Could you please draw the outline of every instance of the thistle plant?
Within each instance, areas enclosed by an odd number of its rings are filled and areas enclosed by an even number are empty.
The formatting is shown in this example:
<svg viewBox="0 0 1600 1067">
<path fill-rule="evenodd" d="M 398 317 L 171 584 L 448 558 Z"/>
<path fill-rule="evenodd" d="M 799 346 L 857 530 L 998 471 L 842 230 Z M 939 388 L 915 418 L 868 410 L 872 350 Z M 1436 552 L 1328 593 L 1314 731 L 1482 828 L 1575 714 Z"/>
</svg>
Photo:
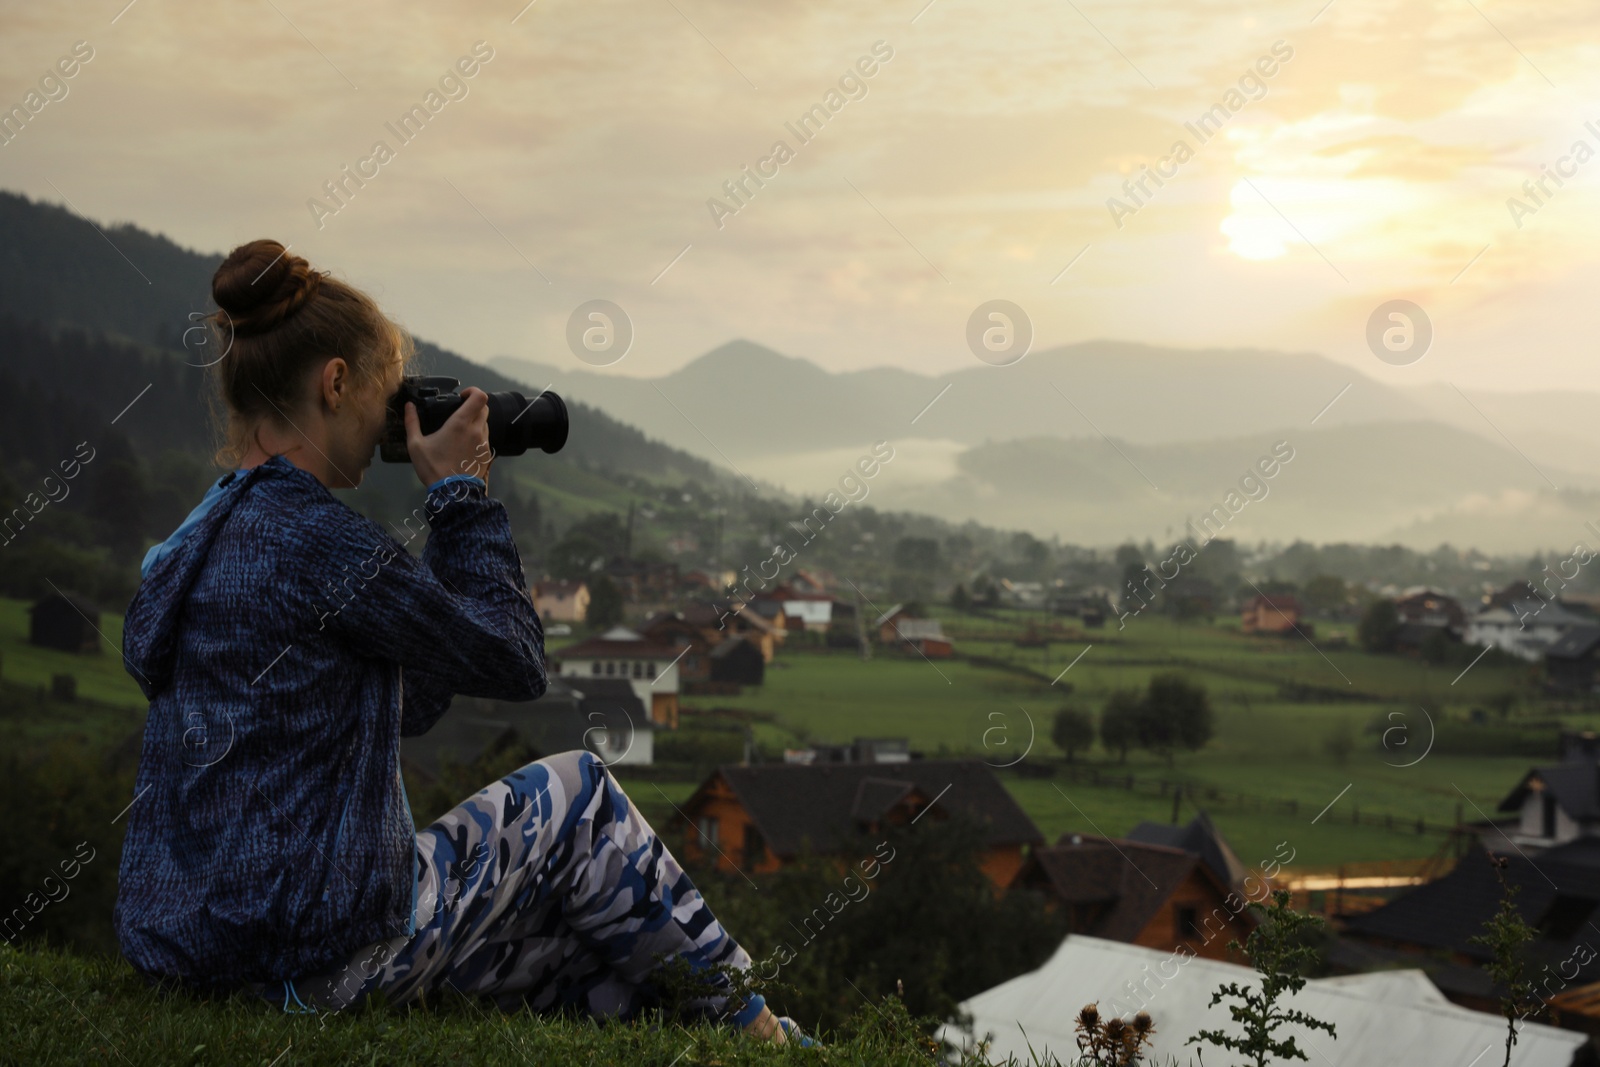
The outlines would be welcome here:
<svg viewBox="0 0 1600 1067">
<path fill-rule="evenodd" d="M 1243 1038 L 1218 1030 L 1202 1031 L 1189 1040 L 1189 1044 L 1207 1043 L 1247 1056 L 1247 1064 L 1264 1067 L 1275 1058 L 1310 1060 L 1291 1035 L 1278 1039 L 1275 1034 L 1285 1025 L 1297 1025 L 1325 1031 L 1336 1040 L 1335 1025 L 1292 1008 L 1280 1007 L 1280 1002 L 1298 993 L 1307 983 L 1301 972 L 1316 958 L 1316 952 L 1301 936 L 1324 925 L 1322 918 L 1294 911 L 1289 907 L 1290 893 L 1281 889 L 1273 891 L 1270 906 L 1253 901 L 1247 906 L 1261 914 L 1262 922 L 1249 934 L 1243 949 L 1261 976 L 1259 989 L 1233 982 L 1224 983 L 1214 992 L 1209 1006 L 1214 1007 L 1226 999 L 1238 1002 L 1227 1005 L 1231 1018 L 1245 1029 Z M 1228 944 L 1229 951 L 1241 951 L 1241 944 L 1235 939 Z"/>
<path fill-rule="evenodd" d="M 1486 968 L 1504 992 L 1500 1001 L 1501 1013 L 1507 1021 L 1504 1067 L 1509 1067 L 1512 1050 L 1518 1039 L 1517 1020 L 1542 1012 L 1543 1006 L 1526 975 L 1522 949 L 1538 932 L 1524 922 L 1514 900 L 1521 887 L 1510 885 L 1504 873 L 1508 863 L 1506 857 L 1492 857 L 1491 861 L 1502 890 L 1499 911 L 1484 924 L 1485 933 L 1469 939 L 1469 943 L 1483 945 L 1491 952 L 1491 961 Z"/>
<path fill-rule="evenodd" d="M 1143 1011 L 1138 1012 L 1131 1022 L 1115 1016 L 1102 1020 L 1096 1002 L 1082 1008 L 1075 1022 L 1078 1048 L 1087 1063 L 1100 1067 L 1129 1067 L 1142 1061 L 1144 1048 L 1153 1038 L 1155 1028 L 1150 1015 Z"/>
</svg>

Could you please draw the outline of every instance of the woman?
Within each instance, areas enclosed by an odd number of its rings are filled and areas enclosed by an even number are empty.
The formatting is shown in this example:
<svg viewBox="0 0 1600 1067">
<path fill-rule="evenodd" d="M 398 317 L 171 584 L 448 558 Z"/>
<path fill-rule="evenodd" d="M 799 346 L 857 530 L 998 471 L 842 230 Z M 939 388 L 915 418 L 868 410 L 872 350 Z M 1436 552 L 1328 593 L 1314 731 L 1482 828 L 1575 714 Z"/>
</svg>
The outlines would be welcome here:
<svg viewBox="0 0 1600 1067">
<path fill-rule="evenodd" d="M 437 433 L 421 435 L 414 406 L 405 406 L 405 430 L 431 533 L 420 559 L 328 491 L 359 486 L 383 430 L 387 401 L 396 392 L 413 343 L 366 295 L 317 270 L 273 240 L 237 247 L 213 277 L 217 335 L 231 344 L 217 366 L 230 467 L 175 533 L 150 551 L 125 624 L 124 659 L 151 702 L 123 853 L 115 922 L 123 953 L 143 975 L 208 990 L 252 989 L 291 1010 L 339 1010 L 380 990 L 395 1004 L 448 988 L 542 1011 L 573 1007 L 599 1017 L 631 1017 L 655 1001 L 650 976 L 663 959 L 682 959 L 691 970 L 750 968 L 750 957 L 715 920 L 689 879 L 601 763 L 587 752 L 569 752 L 522 767 L 416 833 L 399 768 L 400 737 L 425 733 L 445 712 L 454 693 L 523 702 L 546 691 L 543 638 L 503 506 L 488 496 L 487 397 L 476 388 Z M 693 1005 L 779 1042 L 789 1028 L 756 997 L 735 1004 L 724 972 Z"/>
</svg>

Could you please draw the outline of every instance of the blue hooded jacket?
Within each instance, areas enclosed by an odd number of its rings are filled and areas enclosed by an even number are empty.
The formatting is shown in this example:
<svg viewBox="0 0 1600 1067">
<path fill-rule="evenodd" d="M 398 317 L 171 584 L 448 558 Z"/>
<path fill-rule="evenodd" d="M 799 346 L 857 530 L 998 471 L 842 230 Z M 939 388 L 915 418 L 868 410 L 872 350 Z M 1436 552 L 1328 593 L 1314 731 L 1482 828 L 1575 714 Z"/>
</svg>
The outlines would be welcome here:
<svg viewBox="0 0 1600 1067">
<path fill-rule="evenodd" d="M 431 528 L 420 560 L 384 529 L 337 500 L 313 475 L 278 457 L 222 480 L 193 525 L 153 557 L 125 618 L 124 662 L 151 701 L 121 862 L 114 926 L 125 957 L 143 974 L 213 989 L 323 973 L 372 942 L 414 932 L 414 828 L 399 768 L 400 737 L 425 733 L 445 711 L 454 693 L 525 702 L 546 691 L 543 639 L 504 508 L 474 479 L 436 485 L 404 525 L 408 540 Z"/>
</svg>

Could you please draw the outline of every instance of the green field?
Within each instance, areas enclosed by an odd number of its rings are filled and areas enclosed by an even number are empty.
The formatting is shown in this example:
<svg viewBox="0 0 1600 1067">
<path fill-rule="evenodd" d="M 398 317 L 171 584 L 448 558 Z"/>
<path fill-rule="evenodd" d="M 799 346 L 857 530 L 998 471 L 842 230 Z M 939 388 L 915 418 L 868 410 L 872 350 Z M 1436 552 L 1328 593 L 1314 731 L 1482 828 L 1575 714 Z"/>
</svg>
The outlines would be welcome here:
<svg viewBox="0 0 1600 1067">
<path fill-rule="evenodd" d="M 1479 664 L 1452 686 L 1462 669 L 1344 648 L 1319 651 L 1303 639 L 1244 637 L 1231 625 L 1181 624 L 1157 617 L 1133 619 L 1120 633 L 1115 624 L 1042 648 L 1018 648 L 1003 634 L 1019 635 L 1026 615 L 981 618 L 942 613 L 960 654 L 1001 662 L 995 666 L 882 652 L 864 663 L 855 653 L 784 651 L 768 671 L 766 684 L 737 698 L 690 698 L 690 703 L 733 706 L 774 716 L 753 729 L 769 749 L 810 740 L 845 742 L 857 736 L 905 736 L 927 754 L 973 754 L 998 765 L 1013 762 L 1035 736 L 1028 760 L 1055 760 L 1060 754 L 1048 738 L 1051 716 L 1065 703 L 1096 712 L 1116 688 L 1142 688 L 1156 671 L 1180 670 L 1206 686 L 1215 709 L 1216 736 L 1200 753 L 1178 755 L 1172 768 L 1148 753 L 1130 752 L 1125 767 L 1097 748 L 1088 756 L 1094 765 L 1151 779 L 1163 777 L 1259 798 L 1297 800 L 1298 814 L 1249 811 L 1227 803 L 1206 806 L 1248 863 L 1270 855 L 1276 842 L 1290 840 L 1299 863 L 1314 865 L 1429 856 L 1442 845 L 1442 836 L 1350 824 L 1352 809 L 1406 823 L 1453 824 L 1459 807 L 1469 822 L 1491 812 L 1537 757 L 1448 756 L 1431 752 L 1418 762 L 1434 721 L 1460 720 L 1495 693 L 1519 689 L 1529 701 L 1527 668 Z M 1007 776 L 1008 786 L 1049 838 L 1071 830 L 1121 835 L 1142 819 L 1170 820 L 1172 801 L 1115 788 Z M 1353 749 L 1341 760 L 1325 752 L 1326 741 L 1343 727 L 1354 737 Z M 1281 686 L 1304 687 L 1297 699 L 1285 699 Z M 1593 716 L 1567 716 L 1572 725 L 1593 725 Z"/>
<path fill-rule="evenodd" d="M 1360 860 L 1425 857 L 1441 847 L 1442 835 L 1351 825 L 1352 810 L 1447 826 L 1461 813 L 1469 822 L 1488 814 L 1530 766 L 1547 756 L 1465 756 L 1431 752 L 1419 761 L 1430 732 L 1421 708 L 1436 722 L 1458 722 L 1496 693 L 1518 691 L 1520 702 L 1510 725 L 1551 715 L 1534 696 L 1527 667 L 1480 663 L 1453 685 L 1462 668 L 1329 647 L 1320 652 L 1301 638 L 1246 638 L 1229 624 L 1177 623 L 1158 617 L 1139 618 L 1037 648 L 1018 648 L 1009 640 L 1038 615 L 957 616 L 943 612 L 946 628 L 956 636 L 957 659 L 933 661 L 877 649 L 869 662 L 850 651 L 783 650 L 768 670 L 766 684 L 735 697 L 688 697 L 688 707 L 730 707 L 755 713 L 754 736 L 771 753 L 810 741 L 846 742 L 858 736 L 904 736 L 927 755 L 974 755 L 1000 766 L 1020 758 L 1048 765 L 1060 757 L 1048 736 L 1052 715 L 1064 702 L 1094 712 L 1118 688 L 1140 688 L 1158 671 L 1179 669 L 1206 686 L 1216 712 L 1216 736 L 1200 753 L 1178 755 L 1172 768 L 1148 753 L 1131 751 L 1125 766 L 1097 747 L 1085 758 L 1102 770 L 1223 790 L 1228 796 L 1203 803 L 1248 863 L 1257 861 L 1286 839 L 1297 849 L 1297 863 L 1320 866 Z M 60 673 L 75 674 L 82 701 L 44 719 L 0 711 L 9 733 L 28 740 L 75 732 L 114 744 L 139 727 L 145 702 L 117 655 L 122 620 L 106 614 L 99 624 L 106 638 L 98 655 L 71 655 L 28 646 L 26 604 L 0 599 L 0 681 L 35 690 Z M 1111 786 L 1007 774 L 1003 779 L 1048 838 L 1075 831 L 1121 835 L 1142 819 L 1169 820 L 1171 799 Z M 662 825 L 698 782 L 649 780 L 622 772 L 621 779 L 652 822 Z M 1343 728 L 1355 743 L 1341 760 L 1326 751 L 1327 740 Z M 1566 714 L 1566 724 L 1596 726 L 1596 716 Z M 1277 810 L 1271 800 L 1296 800 L 1297 812 Z M 1259 812 L 1236 794 L 1266 801 Z"/>
</svg>

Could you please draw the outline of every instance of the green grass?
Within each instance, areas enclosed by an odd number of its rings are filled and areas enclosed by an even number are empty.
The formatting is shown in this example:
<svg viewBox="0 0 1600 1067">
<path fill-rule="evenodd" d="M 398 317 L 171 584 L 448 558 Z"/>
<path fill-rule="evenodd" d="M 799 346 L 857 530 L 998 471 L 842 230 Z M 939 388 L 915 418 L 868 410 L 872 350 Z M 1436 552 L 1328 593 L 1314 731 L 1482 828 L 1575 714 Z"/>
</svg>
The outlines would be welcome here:
<svg viewBox="0 0 1600 1067">
<path fill-rule="evenodd" d="M 1427 857 L 1440 848 L 1441 836 L 1350 825 L 1351 810 L 1440 825 L 1483 818 L 1536 760 L 1525 756 L 1467 757 L 1432 752 L 1413 766 L 1398 766 L 1420 757 L 1430 737 L 1427 719 L 1461 718 L 1499 691 L 1516 690 L 1531 700 L 1527 667 L 1481 663 L 1461 677 L 1461 668 L 1347 649 L 1315 647 L 1300 637 L 1260 638 L 1241 635 L 1234 624 L 1177 623 L 1157 616 L 1138 618 L 1044 648 L 1017 648 L 1011 640 L 1033 616 L 1005 611 L 990 619 L 941 611 L 948 626 L 976 635 L 957 641 L 958 652 L 1001 662 L 996 666 L 879 652 L 867 663 L 852 653 L 781 652 L 762 686 L 735 698 L 688 698 L 695 704 L 724 704 L 773 714 L 773 722 L 755 724 L 756 737 L 770 749 L 813 739 L 840 743 L 857 736 L 902 735 L 928 754 L 975 754 L 996 764 L 1012 762 L 1033 741 L 1029 759 L 1055 759 L 1058 753 L 1048 736 L 1053 713 L 1065 703 L 1096 712 L 1113 690 L 1143 688 L 1155 672 L 1178 669 L 1206 686 L 1215 710 L 1215 737 L 1200 753 L 1178 755 L 1173 768 L 1150 754 L 1134 751 L 1124 766 L 1097 748 L 1089 755 L 1099 766 L 1148 778 L 1165 777 L 1255 797 L 1297 800 L 1298 814 L 1255 812 L 1226 802 L 1204 803 L 1248 863 L 1286 839 L 1298 850 L 1296 863 L 1322 866 L 1357 860 Z M 1122 835 L 1141 819 L 1169 820 L 1170 799 L 1057 781 L 1077 805 L 1075 809 L 1048 781 L 1007 777 L 1008 786 L 1049 838 L 1071 830 Z M 1341 761 L 1324 750 L 1329 737 L 1343 729 L 1354 735 L 1354 749 Z M 1314 702 L 1284 699 L 1284 684 L 1311 687 Z M 1593 716 L 1567 716 L 1570 725 L 1590 725 Z"/>
<path fill-rule="evenodd" d="M 127 672 L 121 656 L 122 618 L 112 613 L 102 613 L 98 625 L 104 638 L 95 654 L 76 654 L 35 647 L 28 642 L 29 625 L 28 602 L 0 597 L 0 679 L 16 684 L 36 687 L 49 685 L 55 674 L 73 674 L 77 679 L 78 694 L 82 697 L 143 711 L 147 704 L 133 677 Z"/>
<path fill-rule="evenodd" d="M 941 612 L 948 626 L 978 635 L 958 641 L 959 652 L 1000 661 L 1004 666 L 979 665 L 962 658 L 936 661 L 880 651 L 867 663 L 851 652 L 781 651 L 764 684 L 737 697 L 689 697 L 686 703 L 704 707 L 727 705 L 770 714 L 772 721 L 754 723 L 756 739 L 771 752 L 809 740 L 843 742 L 858 736 L 905 736 L 928 754 L 977 755 L 997 764 L 1010 762 L 1032 742 L 1030 760 L 1057 758 L 1048 736 L 1052 715 L 1065 702 L 1096 711 L 1116 688 L 1142 688 L 1156 671 L 1179 669 L 1207 686 L 1216 712 L 1216 736 L 1200 753 L 1179 755 L 1173 769 L 1147 753 L 1131 752 L 1125 770 L 1146 779 L 1165 777 L 1263 798 L 1293 798 L 1300 806 L 1297 815 L 1253 811 L 1225 802 L 1204 802 L 1245 859 L 1289 839 L 1307 865 L 1430 855 L 1441 839 L 1349 825 L 1351 809 L 1443 825 L 1488 814 L 1535 760 L 1524 756 L 1466 757 L 1433 752 L 1413 767 L 1397 767 L 1420 755 L 1428 734 L 1421 707 L 1436 719 L 1461 716 L 1496 692 L 1527 688 L 1527 668 L 1479 664 L 1452 686 L 1461 669 L 1347 649 L 1316 649 L 1300 638 L 1254 638 L 1240 635 L 1230 619 L 1216 625 L 1143 617 L 1044 648 L 1016 648 L 1010 639 L 1041 617 L 1012 611 L 988 618 Z M 0 682 L 36 689 L 58 673 L 73 673 L 82 696 L 127 709 L 127 714 L 86 704 L 62 705 L 49 716 L 26 714 L 26 701 L 0 722 L 7 734 L 33 741 L 72 732 L 115 744 L 140 727 L 145 702 L 118 656 L 122 620 L 109 614 L 100 621 L 107 640 L 99 655 L 72 655 L 29 646 L 25 602 L 0 599 Z M 1057 780 L 1077 809 L 1046 781 L 1008 777 L 1008 785 L 1049 839 L 1073 830 L 1123 835 L 1140 819 L 1170 819 L 1169 799 Z M 663 826 L 699 781 L 632 780 L 623 772 L 624 785 L 654 825 Z M 1342 763 L 1323 751 L 1326 739 L 1343 727 L 1355 734 L 1355 748 Z M 1317 688 L 1316 702 L 1286 701 L 1279 689 L 1286 681 Z M 1386 750 L 1379 744 L 1384 729 L 1403 725 L 1413 744 Z M 1088 756 L 1100 766 L 1124 770 L 1097 748 Z M 1600 725 L 1596 716 L 1568 715 L 1569 725 Z M 1350 790 L 1314 825 L 1310 820 L 1348 786 Z M 550 642 L 550 652 L 586 636 L 580 633 Z M 1348 693 L 1369 698 L 1362 703 L 1332 699 Z"/>
<path fill-rule="evenodd" d="M 716 1025 L 647 1022 L 599 1025 L 587 1020 L 535 1016 L 525 1010 L 511 1015 L 456 995 L 406 1012 L 375 1008 L 321 1016 L 287 1015 L 266 1002 L 242 997 L 208 1002 L 152 990 L 122 962 L 106 959 L 87 960 L 54 952 L 19 951 L 0 945 L 0 1064 L 103 1064 L 131 1067 L 179 1065 L 351 1065 L 384 1064 L 540 1065 L 619 1064 L 641 1067 L 794 1063 L 926 1067 L 931 1058 L 919 1049 L 909 1020 L 895 1001 L 863 1006 L 845 1035 L 822 1035 L 828 1046 L 824 1052 L 771 1045 Z"/>
</svg>

